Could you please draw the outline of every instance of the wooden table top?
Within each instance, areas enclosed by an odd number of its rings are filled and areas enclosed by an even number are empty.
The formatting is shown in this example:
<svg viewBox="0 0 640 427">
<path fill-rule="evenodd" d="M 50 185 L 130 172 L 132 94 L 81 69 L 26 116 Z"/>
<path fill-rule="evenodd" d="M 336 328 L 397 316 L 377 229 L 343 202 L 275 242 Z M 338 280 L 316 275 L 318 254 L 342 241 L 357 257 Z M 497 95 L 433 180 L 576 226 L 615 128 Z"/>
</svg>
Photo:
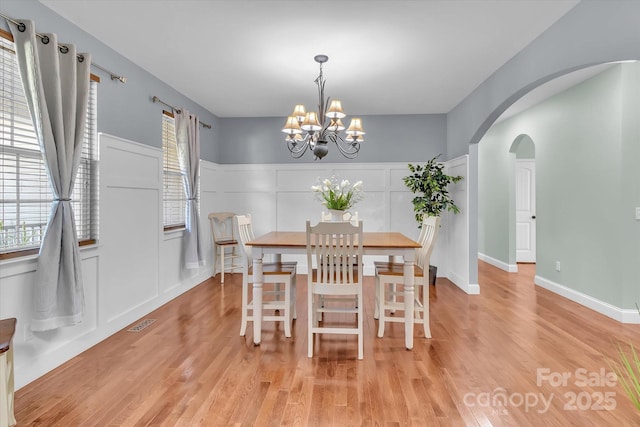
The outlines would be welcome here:
<svg viewBox="0 0 640 427">
<path fill-rule="evenodd" d="M 0 353 L 3 353 L 9 350 L 11 342 L 15 332 L 16 322 L 17 322 L 16 318 L 9 318 L 0 320 Z"/>
<path fill-rule="evenodd" d="M 418 248 L 420 247 L 419 243 L 399 232 L 363 232 L 363 247 L 371 249 L 378 248 L 382 249 L 389 248 L 399 249 Z M 247 245 L 265 247 L 282 247 L 297 248 L 306 247 L 306 231 L 295 232 L 287 231 L 273 231 L 259 237 L 247 243 Z"/>
</svg>

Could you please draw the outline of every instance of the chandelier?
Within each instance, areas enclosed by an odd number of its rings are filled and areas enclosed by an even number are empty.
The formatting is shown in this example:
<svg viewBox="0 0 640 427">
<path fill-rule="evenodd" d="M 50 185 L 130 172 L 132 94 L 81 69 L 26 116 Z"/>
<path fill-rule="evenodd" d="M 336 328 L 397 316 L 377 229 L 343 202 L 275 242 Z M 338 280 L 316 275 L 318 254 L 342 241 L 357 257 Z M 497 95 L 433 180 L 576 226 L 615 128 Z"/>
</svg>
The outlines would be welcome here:
<svg viewBox="0 0 640 427">
<path fill-rule="evenodd" d="M 315 81 L 318 88 L 319 103 L 317 113 L 314 111 L 306 112 L 304 104 L 295 105 L 292 115 L 287 118 L 282 132 L 287 135 L 285 140 L 293 158 L 300 158 L 309 148 L 312 152 L 315 160 L 322 159 L 328 152 L 328 141 L 333 142 L 344 157 L 351 159 L 356 157 L 360 149 L 360 143 L 364 141 L 362 123 L 361 118 L 352 118 L 349 126 L 346 131 L 341 119 L 347 116 L 342 109 L 341 100 L 331 100 L 324 97 L 324 90 L 325 82 L 323 76 L 322 65 L 329 60 L 327 55 L 315 55 L 314 60 L 319 64 L 320 72 Z M 345 130 L 346 138 L 339 134 Z"/>
</svg>

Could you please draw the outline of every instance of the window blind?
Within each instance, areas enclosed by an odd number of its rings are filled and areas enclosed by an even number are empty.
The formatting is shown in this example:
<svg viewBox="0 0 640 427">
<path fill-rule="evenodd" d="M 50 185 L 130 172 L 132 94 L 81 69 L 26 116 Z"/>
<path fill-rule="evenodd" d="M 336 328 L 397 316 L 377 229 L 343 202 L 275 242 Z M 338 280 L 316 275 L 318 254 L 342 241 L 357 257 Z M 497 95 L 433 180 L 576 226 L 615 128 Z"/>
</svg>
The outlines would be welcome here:
<svg viewBox="0 0 640 427">
<path fill-rule="evenodd" d="M 39 247 L 50 213 L 53 196 L 50 188 L 39 145 L 34 130 L 23 88 L 12 42 L 0 36 L 0 254 Z M 80 164 L 74 188 L 71 197 L 75 215 L 78 240 L 83 241 L 97 239 L 97 146 L 96 113 L 97 82 L 91 81 L 87 120 Z"/>
<path fill-rule="evenodd" d="M 175 121 L 172 113 L 163 111 L 162 120 L 162 138 L 164 158 L 163 159 L 163 197 L 164 227 L 169 228 L 185 226 L 186 198 L 183 183 L 182 174 L 180 170 L 175 133 Z"/>
</svg>

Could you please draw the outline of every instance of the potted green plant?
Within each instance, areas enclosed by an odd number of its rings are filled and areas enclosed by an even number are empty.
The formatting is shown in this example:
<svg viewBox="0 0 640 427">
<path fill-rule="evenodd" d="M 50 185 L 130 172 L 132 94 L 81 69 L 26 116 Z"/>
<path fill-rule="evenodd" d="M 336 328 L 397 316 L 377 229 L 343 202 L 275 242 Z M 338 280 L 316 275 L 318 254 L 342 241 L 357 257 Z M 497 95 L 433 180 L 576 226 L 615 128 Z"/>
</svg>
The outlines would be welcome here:
<svg viewBox="0 0 640 427">
<path fill-rule="evenodd" d="M 464 178 L 461 176 L 451 176 L 444 173 L 444 165 L 436 161 L 441 156 L 439 155 L 429 160 L 425 165 L 418 165 L 408 164 L 408 168 L 411 174 L 403 178 L 403 182 L 412 192 L 415 196 L 412 200 L 416 220 L 420 228 L 424 215 L 440 217 L 442 211 L 448 210 L 456 214 L 461 212 L 450 196 L 447 188 L 449 184 L 458 182 Z M 435 285 L 435 280 L 437 267 L 429 265 L 429 283 Z"/>
<path fill-rule="evenodd" d="M 616 374 L 617 380 L 636 408 L 640 411 L 640 357 L 633 344 L 629 343 L 629 348 L 626 352 L 623 348 L 622 344 L 618 343 L 617 346 L 619 361 L 608 361 L 612 371 Z M 640 315 L 640 307 L 636 302 L 636 307 Z"/>
<path fill-rule="evenodd" d="M 430 160 L 424 165 L 419 165 L 407 164 L 411 174 L 403 178 L 404 184 L 416 195 L 412 200 L 416 220 L 420 226 L 424 214 L 431 216 L 440 216 L 442 211 L 447 210 L 457 214 L 461 212 L 449 195 L 447 187 L 450 183 L 456 183 L 464 178 L 461 176 L 450 176 L 444 173 L 444 165 L 436 161 L 441 156 L 439 155 Z"/>
</svg>

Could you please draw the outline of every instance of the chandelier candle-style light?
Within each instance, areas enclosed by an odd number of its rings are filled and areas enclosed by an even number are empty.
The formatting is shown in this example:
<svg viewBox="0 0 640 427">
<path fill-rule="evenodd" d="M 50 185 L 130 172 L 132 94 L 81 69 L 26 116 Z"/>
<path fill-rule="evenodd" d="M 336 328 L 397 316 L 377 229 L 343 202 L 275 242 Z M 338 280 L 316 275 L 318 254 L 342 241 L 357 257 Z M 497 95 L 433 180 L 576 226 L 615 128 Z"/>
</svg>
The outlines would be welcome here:
<svg viewBox="0 0 640 427">
<path fill-rule="evenodd" d="M 310 148 L 314 156 L 314 160 L 321 159 L 328 153 L 328 141 L 334 142 L 342 155 L 350 159 L 355 158 L 360 150 L 360 143 L 364 141 L 362 123 L 361 118 L 352 118 L 349 126 L 345 132 L 347 137 L 343 138 L 339 133 L 345 129 L 341 119 L 347 116 L 342 109 L 341 100 L 331 100 L 324 97 L 324 87 L 325 83 L 322 70 L 322 64 L 328 61 L 328 55 L 315 55 L 314 60 L 320 64 L 320 72 L 315 81 L 318 88 L 319 103 L 317 112 L 312 111 L 306 112 L 304 104 L 295 105 L 292 115 L 288 117 L 282 131 L 287 135 L 285 140 L 293 158 L 299 158 Z"/>
</svg>

